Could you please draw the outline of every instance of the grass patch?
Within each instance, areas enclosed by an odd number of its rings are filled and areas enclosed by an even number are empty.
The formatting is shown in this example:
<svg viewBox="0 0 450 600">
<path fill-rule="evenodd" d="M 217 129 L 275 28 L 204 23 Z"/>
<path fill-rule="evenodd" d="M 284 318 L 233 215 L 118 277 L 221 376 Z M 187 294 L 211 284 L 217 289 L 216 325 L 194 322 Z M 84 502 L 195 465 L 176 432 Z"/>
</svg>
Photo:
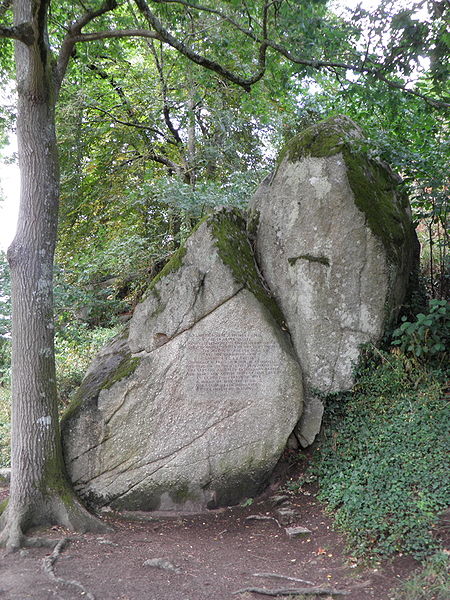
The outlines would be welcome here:
<svg viewBox="0 0 450 600">
<path fill-rule="evenodd" d="M 450 409 L 443 396 L 442 384 L 419 363 L 410 371 L 411 362 L 399 354 L 379 353 L 368 358 L 365 365 L 359 369 L 356 385 L 351 393 L 331 396 L 327 398 L 324 433 L 314 468 L 320 482 L 320 497 L 334 514 L 337 525 L 347 534 L 351 551 L 354 555 L 377 556 L 390 555 L 396 552 L 411 553 L 419 559 L 431 554 L 439 547 L 433 535 L 438 515 L 448 505 L 450 494 L 448 479 L 448 432 L 450 424 Z"/>
<path fill-rule="evenodd" d="M 443 552 L 439 552 L 425 560 L 423 566 L 420 572 L 408 580 L 398 589 L 394 593 L 393 600 L 448 600 L 450 597 L 450 581 L 449 577 L 450 557 L 448 553 Z"/>
</svg>

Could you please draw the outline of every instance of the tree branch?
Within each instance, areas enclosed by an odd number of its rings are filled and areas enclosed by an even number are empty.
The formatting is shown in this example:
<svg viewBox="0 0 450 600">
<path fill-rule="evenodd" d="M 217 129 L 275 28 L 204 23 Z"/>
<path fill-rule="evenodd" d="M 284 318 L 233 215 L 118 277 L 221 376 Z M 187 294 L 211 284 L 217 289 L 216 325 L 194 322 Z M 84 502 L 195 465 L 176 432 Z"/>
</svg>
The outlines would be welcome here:
<svg viewBox="0 0 450 600">
<path fill-rule="evenodd" d="M 153 44 L 149 44 L 152 53 L 154 58 L 160 82 L 163 101 L 163 114 L 166 125 L 169 130 L 174 138 L 176 144 L 182 145 L 182 140 L 179 134 L 179 130 L 176 128 L 171 119 L 170 108 L 167 96 L 167 83 L 164 74 L 163 65 L 158 56 Z"/>
<path fill-rule="evenodd" d="M 429 104 L 437 108 L 450 108 L 450 103 L 445 101 L 436 100 L 412 89 L 407 88 L 405 84 L 399 83 L 391 79 L 382 72 L 382 65 L 376 66 L 368 66 L 351 63 L 345 63 L 338 61 L 327 61 L 303 58 L 296 56 L 282 46 L 270 40 L 266 40 L 267 46 L 273 49 L 293 63 L 318 69 L 323 68 L 337 68 L 351 71 L 362 74 L 370 75 L 382 81 L 392 88 L 399 89 L 408 94 L 421 98 Z"/>
<path fill-rule="evenodd" d="M 164 165 L 176 173 L 181 176 L 183 174 L 183 170 L 181 166 L 173 161 L 165 157 L 154 152 L 150 152 L 143 157 Z"/>
<path fill-rule="evenodd" d="M 23 23 L 18 25 L 9 27 L 5 26 L 0 26 L 0 38 L 5 38 L 14 39 L 22 42 L 28 46 L 32 45 L 34 41 L 34 33 L 32 28 L 30 24 L 26 23 Z"/>
<path fill-rule="evenodd" d="M 143 157 L 166 166 L 171 170 L 180 175 L 184 174 L 184 170 L 182 166 L 160 154 L 156 153 L 152 148 L 153 142 L 146 131 L 151 131 L 159 135 L 162 135 L 166 141 L 175 145 L 176 143 L 166 138 L 163 133 L 154 128 L 142 126 L 138 123 L 133 109 L 120 85 L 107 73 L 95 64 L 92 64 L 87 67 L 102 79 L 106 80 L 121 99 L 123 107 L 132 121 L 128 122 L 117 119 L 105 110 L 97 107 L 91 107 L 101 112 L 107 114 L 119 123 L 135 127 L 138 131 L 149 152 Z"/>
<path fill-rule="evenodd" d="M 317 70 L 324 68 L 332 68 L 352 71 L 360 74 L 373 76 L 392 88 L 401 90 L 406 93 L 420 98 L 435 108 L 450 108 L 450 102 L 446 101 L 436 100 L 392 79 L 383 72 L 383 64 L 372 66 L 366 64 L 367 56 L 362 64 L 349 63 L 338 61 L 317 60 L 304 58 L 296 55 L 268 37 L 267 18 L 268 9 L 272 3 L 265 1 L 263 10 L 262 39 L 254 31 L 245 28 L 220 10 L 182 0 L 153 0 L 158 4 L 178 4 L 187 8 L 210 13 L 218 16 L 255 42 L 259 43 L 259 70 L 253 77 L 245 78 L 235 74 L 217 63 L 198 54 L 190 47 L 177 40 L 165 29 L 157 18 L 150 10 L 145 0 L 135 0 L 139 9 L 152 27 L 161 34 L 161 39 L 179 51 L 189 59 L 204 67 L 216 72 L 223 77 L 249 91 L 252 85 L 263 77 L 265 70 L 266 50 L 270 48 L 287 59 L 292 63 L 313 68 Z"/>
<path fill-rule="evenodd" d="M 90 108 L 108 116 L 115 122 L 126 126 L 150 131 L 163 138 L 165 142 L 169 144 L 176 145 L 176 142 L 170 139 L 161 131 L 153 127 L 140 124 L 136 122 L 125 121 L 118 118 L 109 111 L 93 105 L 88 105 L 87 108 Z"/>
<path fill-rule="evenodd" d="M 69 60 L 73 52 L 76 41 L 74 37 L 81 35 L 82 28 L 98 17 L 117 8 L 117 0 L 104 0 L 102 6 L 97 10 L 93 11 L 89 10 L 76 21 L 70 25 L 68 32 L 61 46 L 57 62 L 55 76 L 56 74 L 56 95 L 58 95 Z"/>
<path fill-rule="evenodd" d="M 224 78 L 238 85 L 247 91 L 250 91 L 252 85 L 258 81 L 263 77 L 265 69 L 260 69 L 253 77 L 245 78 L 238 75 L 227 69 L 218 63 L 209 59 L 204 56 L 199 54 L 192 48 L 174 37 L 162 24 L 153 12 L 149 8 L 145 0 L 135 0 L 137 7 L 152 28 L 160 34 L 162 41 L 168 44 L 195 63 L 201 66 L 217 73 Z"/>
<path fill-rule="evenodd" d="M 161 36 L 155 32 L 144 29 L 127 29 L 125 30 L 108 30 L 75 35 L 69 39 L 73 42 L 85 42 L 111 38 L 137 37 L 141 37 L 161 40 Z"/>
<path fill-rule="evenodd" d="M 122 105 L 132 122 L 137 123 L 138 121 L 134 111 L 121 85 L 109 74 L 95 64 L 91 64 L 87 67 L 102 79 L 107 81 L 114 91 L 119 97 L 122 103 Z M 138 128 L 140 136 L 143 140 L 146 146 L 151 147 L 153 143 L 150 137 L 149 137 L 145 128 Z"/>
<path fill-rule="evenodd" d="M 117 0 L 104 0 L 103 5 L 97 10 L 89 10 L 70 26 L 70 32 L 74 34 L 81 33 L 82 28 L 98 17 L 117 8 Z"/>
<path fill-rule="evenodd" d="M 170 3 L 179 4 L 185 7 L 199 11 L 203 12 L 207 12 L 219 16 L 223 20 L 227 22 L 232 25 L 234 29 L 240 31 L 255 41 L 259 42 L 260 41 L 256 35 L 250 30 L 243 27 L 236 21 L 218 9 L 216 9 L 198 4 L 193 4 L 184 0 L 153 0 L 157 3 Z M 251 18 L 249 14 L 249 20 Z"/>
</svg>

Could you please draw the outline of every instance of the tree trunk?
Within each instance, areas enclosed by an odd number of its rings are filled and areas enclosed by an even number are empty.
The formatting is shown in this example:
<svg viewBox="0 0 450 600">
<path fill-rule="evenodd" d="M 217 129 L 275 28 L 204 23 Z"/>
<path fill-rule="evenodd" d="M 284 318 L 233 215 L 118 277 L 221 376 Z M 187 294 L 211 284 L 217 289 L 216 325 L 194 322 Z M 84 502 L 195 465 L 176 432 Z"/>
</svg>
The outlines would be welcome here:
<svg viewBox="0 0 450 600">
<path fill-rule="evenodd" d="M 7 254 L 11 269 L 12 325 L 12 469 L 9 503 L 0 520 L 0 542 L 12 550 L 23 543 L 23 533 L 31 526 L 47 524 L 60 524 L 66 527 L 79 529 L 104 528 L 103 524 L 87 512 L 76 499 L 65 476 L 60 439 L 55 373 L 52 276 L 57 227 L 59 192 L 58 158 L 55 131 L 55 85 L 46 31 L 47 0 L 18 0 L 15 4 L 15 23 L 32 23 L 35 41 L 29 45 L 16 41 L 16 62 L 18 93 L 17 131 L 21 180 L 21 190 L 18 232 Z"/>
</svg>

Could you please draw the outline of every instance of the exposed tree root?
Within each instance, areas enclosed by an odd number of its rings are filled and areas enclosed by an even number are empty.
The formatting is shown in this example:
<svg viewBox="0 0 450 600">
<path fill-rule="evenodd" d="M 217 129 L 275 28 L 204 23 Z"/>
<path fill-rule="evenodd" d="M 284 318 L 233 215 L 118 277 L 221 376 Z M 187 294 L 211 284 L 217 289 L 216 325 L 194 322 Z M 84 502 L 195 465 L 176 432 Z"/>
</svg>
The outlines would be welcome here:
<svg viewBox="0 0 450 600">
<path fill-rule="evenodd" d="M 273 597 L 280 596 L 302 595 L 331 596 L 341 596 L 348 595 L 350 592 L 328 588 L 319 587 L 303 588 L 285 588 L 269 590 L 265 588 L 248 587 L 239 590 L 233 593 L 234 595 L 248 592 L 257 593 L 262 595 L 273 596 Z"/>
<path fill-rule="evenodd" d="M 314 585 L 314 583 L 307 580 L 302 579 L 278 574 L 270 573 L 254 573 L 253 576 L 255 577 L 270 578 L 283 579 L 299 583 L 304 583 L 308 585 Z"/>
<path fill-rule="evenodd" d="M 23 546 L 24 536 L 18 520 L 16 519 L 7 519 L 8 510 L 6 510 L 0 519 L 0 547 L 5 546 L 7 553 L 13 552 Z"/>
<path fill-rule="evenodd" d="M 35 547 L 46 548 L 54 548 L 55 544 L 55 539 L 38 537 L 24 537 L 23 542 L 23 546 L 28 547 L 37 548 Z"/>
<path fill-rule="evenodd" d="M 55 564 L 64 549 L 69 542 L 69 538 L 63 538 L 56 543 L 56 544 L 51 555 L 43 559 L 43 569 L 52 581 L 60 585 L 77 588 L 83 596 L 89 600 L 95 600 L 95 596 L 91 593 L 87 591 L 85 587 L 79 582 L 75 580 L 67 580 L 61 577 L 56 576 L 54 569 Z"/>
<path fill-rule="evenodd" d="M 12 553 L 23 547 L 34 548 L 40 547 L 51 548 L 55 547 L 55 540 L 51 538 L 39 537 L 28 537 L 24 535 L 18 523 L 14 524 L 11 522 L 8 527 L 6 525 L 0 535 L 0 547 L 5 545 L 7 553 Z"/>
<path fill-rule="evenodd" d="M 19 503 L 14 503 L 11 499 L 6 509 L 0 517 L 0 546 L 6 547 L 7 552 L 13 552 L 24 546 L 49 545 L 41 539 L 27 538 L 24 533 L 31 527 L 36 526 L 59 525 L 68 529 L 84 533 L 88 531 L 100 533 L 111 532 L 113 529 L 83 507 L 73 494 L 64 501 L 58 494 L 44 501 L 36 503 L 26 508 Z M 55 542 L 50 541 L 51 546 Z"/>
</svg>

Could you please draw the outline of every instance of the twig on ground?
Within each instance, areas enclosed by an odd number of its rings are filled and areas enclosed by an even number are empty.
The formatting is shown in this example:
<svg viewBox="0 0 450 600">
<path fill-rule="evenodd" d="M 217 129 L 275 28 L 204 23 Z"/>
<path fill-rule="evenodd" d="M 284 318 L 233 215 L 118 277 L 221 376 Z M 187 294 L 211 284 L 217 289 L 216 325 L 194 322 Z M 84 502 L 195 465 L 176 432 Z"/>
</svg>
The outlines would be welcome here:
<svg viewBox="0 0 450 600">
<path fill-rule="evenodd" d="M 269 573 L 254 573 L 253 576 L 256 577 L 272 578 L 283 579 L 300 583 L 304 583 L 310 585 L 315 585 L 313 582 L 306 580 L 289 576 L 279 575 L 281 574 Z"/>
<path fill-rule="evenodd" d="M 54 571 L 54 565 L 69 541 L 69 538 L 63 538 L 56 543 L 56 544 L 51 555 L 43 559 L 43 567 L 44 571 L 49 577 L 53 581 L 58 584 L 77 588 L 86 599 L 91 600 L 95 600 L 95 596 L 86 590 L 84 586 L 79 582 L 75 580 L 67 580 L 57 576 Z"/>
<path fill-rule="evenodd" d="M 265 588 L 247 587 L 232 593 L 235 595 L 249 592 L 270 596 L 282 596 L 301 595 L 332 596 L 348 595 L 350 592 L 335 589 L 318 587 L 308 588 L 285 588 L 269 590 Z"/>
</svg>

